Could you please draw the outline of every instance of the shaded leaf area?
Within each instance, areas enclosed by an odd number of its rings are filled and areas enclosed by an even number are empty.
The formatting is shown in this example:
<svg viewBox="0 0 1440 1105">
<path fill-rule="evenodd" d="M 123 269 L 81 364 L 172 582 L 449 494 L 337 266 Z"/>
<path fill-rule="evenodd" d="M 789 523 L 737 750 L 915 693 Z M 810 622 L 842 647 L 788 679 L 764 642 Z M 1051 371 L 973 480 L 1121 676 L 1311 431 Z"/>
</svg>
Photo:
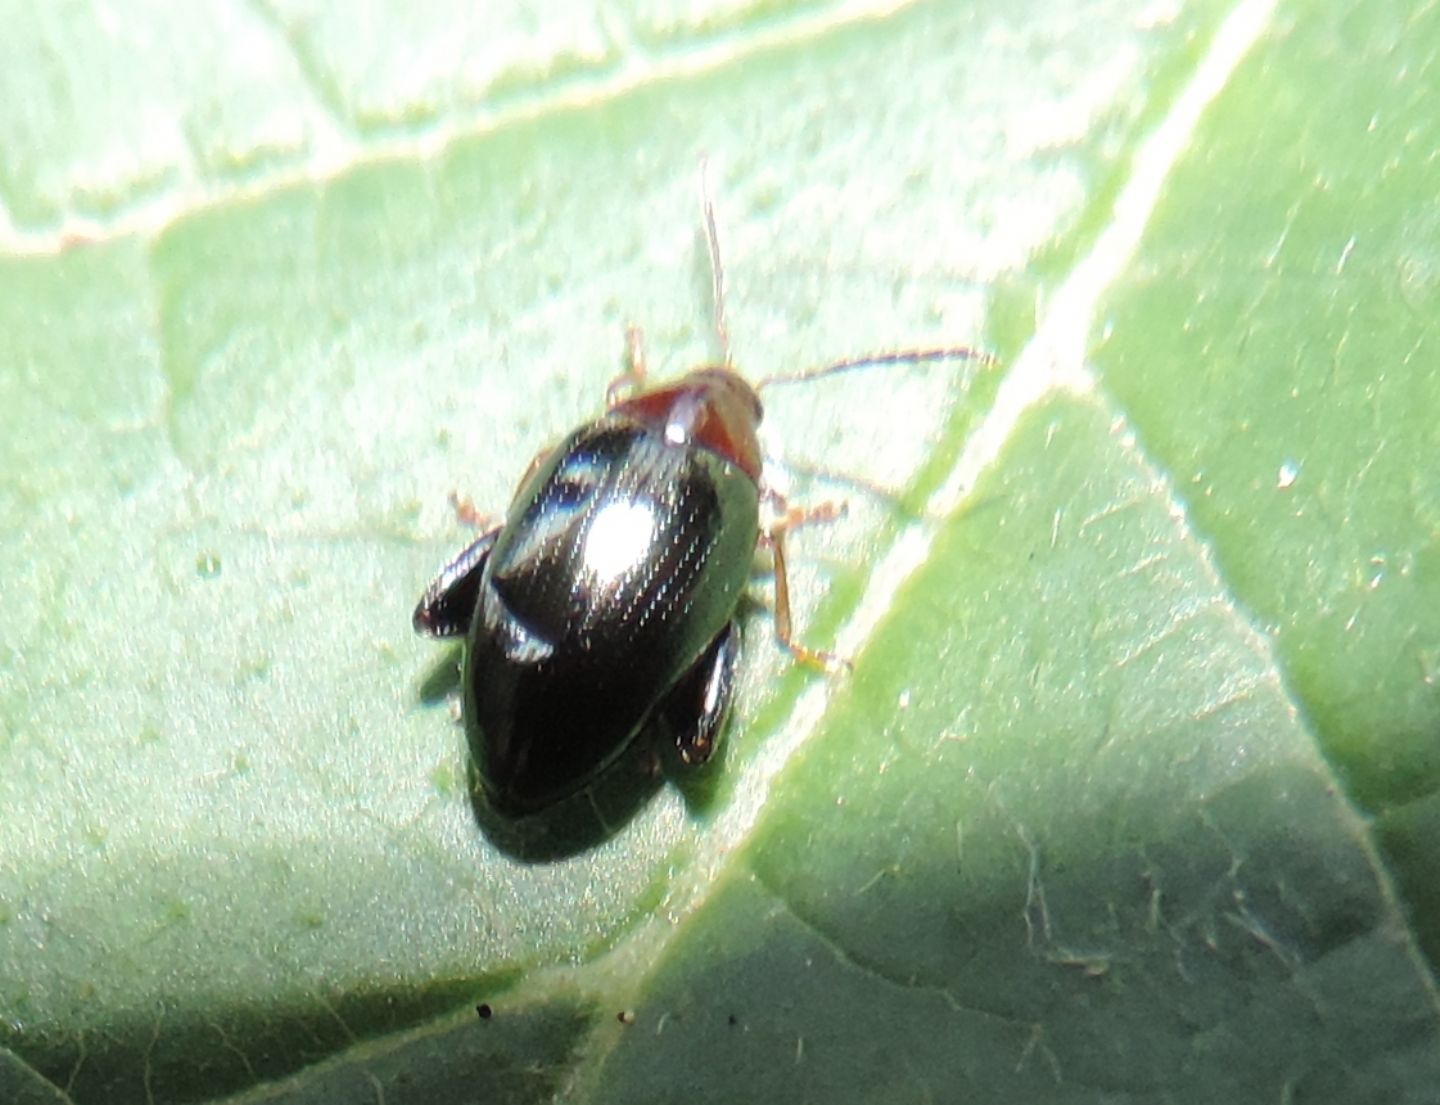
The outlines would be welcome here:
<svg viewBox="0 0 1440 1105">
<path fill-rule="evenodd" d="M 7 1049 L 0 1049 L 0 1093 L 4 1093 L 4 1099 L 16 1105 L 66 1105 L 74 1100 L 54 1082 L 28 1064 L 15 1053 Z"/>
<path fill-rule="evenodd" d="M 1097 354 L 1104 377 L 1157 461 L 1167 468 L 1196 528 L 1213 542 L 1217 564 L 1232 592 L 1260 621 L 1307 719 L 1356 800 L 1372 814 L 1433 964 L 1440 950 L 1437 794 L 1440 790 L 1440 465 L 1440 376 L 1434 371 L 1440 296 L 1440 223 L 1433 200 L 1440 191 L 1440 163 L 1415 153 L 1440 145 L 1440 119 L 1427 108 L 1440 51 L 1440 11 L 1401 4 L 1308 13 L 1275 37 L 1210 111 L 1199 138 L 1203 151 L 1175 173 L 1135 266 L 1109 303 L 1110 338 Z M 1344 81 L 1315 79 L 1341 68 Z"/>
<path fill-rule="evenodd" d="M 1060 399 L 1029 412 L 968 511 L 949 526 L 857 668 L 853 691 L 834 704 L 823 733 L 787 771 L 738 866 L 706 903 L 641 990 L 642 1019 L 618 1040 L 591 1088 L 604 1101 L 1163 1100 L 1430 1101 L 1440 1071 L 1437 1020 L 1426 978 L 1355 819 L 1290 706 L 1258 640 L 1211 572 L 1202 549 L 1172 515 L 1166 487 L 1111 430 L 1110 411 Z M 938 651 L 941 677 L 916 680 Z"/>
<path fill-rule="evenodd" d="M 572 1051 L 595 1019 L 605 1012 L 552 996 L 543 1007 L 503 1006 L 482 1016 L 470 1008 L 459 1015 L 439 1019 L 414 1032 L 352 1049 L 333 1061 L 306 1072 L 303 1078 L 260 1087 L 230 1100 L 236 1105 L 284 1102 L 288 1105 L 334 1105 L 377 1098 L 443 1102 L 540 1102 L 552 1100 L 570 1078 L 575 1060 Z"/>
<path fill-rule="evenodd" d="M 490 1088 L 533 1085 L 538 1095 L 555 1081 L 547 1068 L 564 1066 L 571 1047 L 593 1016 L 555 1001 L 544 1010 L 505 1017 L 495 1028 L 482 1023 L 467 1003 L 477 985 L 469 981 L 408 993 L 396 984 L 369 994 L 355 991 L 310 995 L 292 1007 L 244 1005 L 227 1008 L 211 1001 L 202 1012 L 194 1001 L 176 1001 L 71 1037 L 26 1048 L 26 1066 L 0 1067 L 0 1098 L 10 1103 L 31 1078 L 62 1089 L 69 1101 L 207 1101 L 227 1088 L 250 1087 L 343 1052 L 344 1062 L 317 1066 L 304 1091 L 354 1101 L 354 1087 L 379 1081 L 398 1087 L 433 1081 L 432 1090 L 460 1077 Z M 357 1030 L 371 1036 L 387 1036 L 385 1045 L 357 1045 Z M 406 1030 L 429 1020 L 430 1028 L 418 1037 Z M 468 1016 L 456 1017 L 456 1007 L 467 1008 Z M 453 1100 L 442 1092 L 434 1100 Z"/>
</svg>

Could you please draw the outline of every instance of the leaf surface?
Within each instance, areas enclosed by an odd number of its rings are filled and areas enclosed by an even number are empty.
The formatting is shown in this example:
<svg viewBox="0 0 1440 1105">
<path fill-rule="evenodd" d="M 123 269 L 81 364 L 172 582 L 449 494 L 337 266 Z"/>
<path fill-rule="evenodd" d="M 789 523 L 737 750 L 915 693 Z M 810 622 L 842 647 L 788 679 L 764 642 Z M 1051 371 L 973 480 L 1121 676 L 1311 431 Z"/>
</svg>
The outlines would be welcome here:
<svg viewBox="0 0 1440 1105">
<path fill-rule="evenodd" d="M 1440 43 L 1437 13 L 1403 6 L 840 5 L 584 8 L 540 21 L 524 6 L 134 5 L 11 13 L 0 60 L 0 1038 L 0 1098 L 23 1101 L 690 1100 L 1426 1100 L 1440 1077 L 1433 969 L 1440 652 L 1440 484 L 1428 340 L 1437 308 L 1434 127 L 1422 95 Z M 828 679 L 796 669 L 771 642 L 765 580 L 742 615 L 748 651 L 724 760 L 707 777 L 666 786 L 596 846 L 538 863 L 486 832 L 468 801 L 464 736 L 444 705 L 458 653 L 412 637 L 408 613 L 433 570 L 469 539 L 446 501 L 452 489 L 498 513 L 535 450 L 600 409 L 630 322 L 642 324 L 657 377 L 715 358 L 694 176 L 710 159 L 736 359 L 755 378 L 873 349 L 965 343 L 1002 359 L 858 374 L 766 392 L 774 477 L 796 502 L 845 501 L 845 519 L 794 535 L 792 588 L 804 639 L 856 657 L 854 675 Z"/>
</svg>

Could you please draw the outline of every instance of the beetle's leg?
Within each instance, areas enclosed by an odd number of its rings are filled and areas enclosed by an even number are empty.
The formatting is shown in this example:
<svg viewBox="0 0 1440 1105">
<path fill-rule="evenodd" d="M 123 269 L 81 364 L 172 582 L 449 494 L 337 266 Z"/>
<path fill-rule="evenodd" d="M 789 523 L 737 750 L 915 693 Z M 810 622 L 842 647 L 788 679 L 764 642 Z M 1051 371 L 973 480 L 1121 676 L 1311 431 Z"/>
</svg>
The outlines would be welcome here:
<svg viewBox="0 0 1440 1105">
<path fill-rule="evenodd" d="M 484 564 L 500 532 L 500 527 L 496 527 L 483 534 L 441 570 L 419 601 L 412 617 L 412 625 L 417 632 L 430 637 L 441 638 L 460 636 L 467 631 L 476 606 Z"/>
<path fill-rule="evenodd" d="M 785 531 L 793 530 L 807 524 L 830 522 L 844 516 L 848 510 L 848 505 L 843 501 L 825 501 L 813 506 L 800 508 L 790 507 L 784 496 L 770 487 L 765 487 L 762 492 L 763 497 L 774 506 L 780 515 L 772 530 L 777 527 Z"/>
<path fill-rule="evenodd" d="M 472 528 L 487 531 L 496 527 L 496 519 L 492 516 L 482 513 L 468 497 L 460 495 L 457 491 L 452 491 L 449 495 L 449 501 L 459 522 Z"/>
<path fill-rule="evenodd" d="M 734 685 L 734 677 L 740 650 L 740 636 L 736 623 L 731 621 L 696 663 L 680 680 L 663 705 L 662 710 L 674 733 L 677 752 L 682 762 L 688 765 L 701 764 L 709 760 L 713 754 L 718 733 L 728 711 Z"/>
<path fill-rule="evenodd" d="M 793 639 L 787 565 L 784 547 L 784 536 L 786 531 L 810 522 L 832 520 L 845 512 L 844 504 L 823 503 L 812 509 L 791 508 L 761 535 L 762 542 L 771 548 L 774 570 L 775 608 L 774 613 L 777 638 L 796 660 L 813 668 L 829 671 L 854 667 L 849 660 L 831 652 L 809 648 Z M 766 493 L 783 504 L 784 499 L 772 492 Z"/>
<path fill-rule="evenodd" d="M 613 408 L 644 386 L 647 374 L 643 335 L 639 327 L 632 324 L 626 327 L 626 370 L 610 382 L 606 391 L 606 409 Z"/>
</svg>

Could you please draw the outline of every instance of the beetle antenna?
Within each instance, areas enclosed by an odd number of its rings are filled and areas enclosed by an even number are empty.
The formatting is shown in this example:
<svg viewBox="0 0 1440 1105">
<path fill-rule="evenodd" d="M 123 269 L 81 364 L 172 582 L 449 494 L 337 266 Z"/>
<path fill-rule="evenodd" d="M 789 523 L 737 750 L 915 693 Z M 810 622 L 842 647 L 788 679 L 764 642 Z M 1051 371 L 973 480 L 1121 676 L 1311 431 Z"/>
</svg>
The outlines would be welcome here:
<svg viewBox="0 0 1440 1105">
<path fill-rule="evenodd" d="M 720 250 L 714 209 L 709 186 L 708 158 L 701 156 L 699 171 L 703 221 L 710 265 L 712 309 L 715 333 L 724 366 L 730 367 L 732 363 L 725 312 L 725 296 L 724 273 Z"/>
<path fill-rule="evenodd" d="M 957 346 L 886 351 L 843 359 L 824 365 L 794 372 L 770 375 L 758 381 L 754 386 L 757 391 L 774 384 L 786 384 L 811 380 L 867 368 L 911 364 L 918 364 L 949 360 L 975 361 L 987 366 L 998 363 L 997 358 L 986 352 L 969 347 Z"/>
</svg>

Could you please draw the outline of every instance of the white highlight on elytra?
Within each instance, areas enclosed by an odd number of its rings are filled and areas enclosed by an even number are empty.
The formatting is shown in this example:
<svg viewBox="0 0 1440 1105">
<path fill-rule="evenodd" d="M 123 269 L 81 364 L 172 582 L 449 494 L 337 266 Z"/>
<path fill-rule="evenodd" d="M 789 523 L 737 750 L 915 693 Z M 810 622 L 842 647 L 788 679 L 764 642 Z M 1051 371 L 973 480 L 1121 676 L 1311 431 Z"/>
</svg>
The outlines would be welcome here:
<svg viewBox="0 0 1440 1105">
<path fill-rule="evenodd" d="M 655 532 L 655 518 L 653 512 L 641 504 L 631 501 L 618 501 L 607 504 L 597 511 L 584 538 L 582 559 L 586 572 L 601 583 L 610 583 L 619 579 L 643 560 L 652 544 Z"/>
</svg>

